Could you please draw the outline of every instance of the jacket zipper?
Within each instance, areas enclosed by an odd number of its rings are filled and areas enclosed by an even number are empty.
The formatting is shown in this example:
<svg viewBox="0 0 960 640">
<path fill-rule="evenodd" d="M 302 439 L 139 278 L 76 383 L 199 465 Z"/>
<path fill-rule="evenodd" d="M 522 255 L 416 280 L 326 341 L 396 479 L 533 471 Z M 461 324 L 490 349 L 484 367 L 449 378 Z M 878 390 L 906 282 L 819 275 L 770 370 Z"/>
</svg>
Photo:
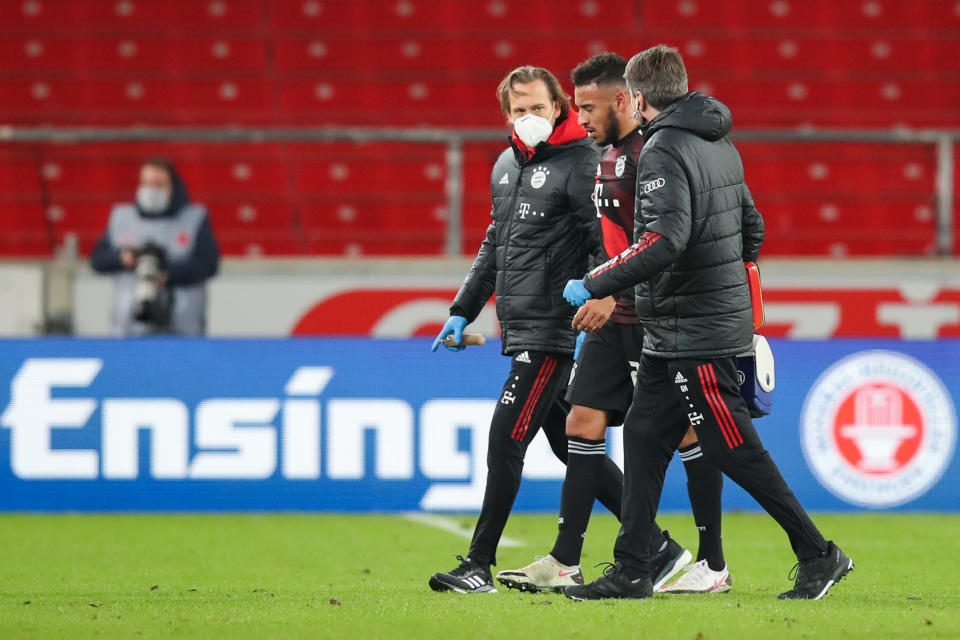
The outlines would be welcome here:
<svg viewBox="0 0 960 640">
<path fill-rule="evenodd" d="M 653 284 L 652 280 L 648 280 L 646 284 L 648 288 L 649 294 L 650 308 L 651 316 L 655 316 L 656 314 L 654 288 Z"/>
<path fill-rule="evenodd" d="M 552 309 L 552 298 L 551 294 L 552 290 L 551 286 L 552 284 L 552 260 L 549 248 L 545 253 L 545 264 L 546 262 L 544 277 L 544 295 L 548 309 Z"/>
<path fill-rule="evenodd" d="M 511 200 L 511 209 L 508 214 L 509 218 L 505 234 L 506 240 L 503 251 L 504 259 L 504 268 L 506 267 L 506 263 L 509 252 L 510 241 L 512 236 L 512 229 L 516 213 L 515 209 L 517 205 L 517 201 L 520 188 L 522 182 L 525 165 L 518 162 L 519 168 L 518 177 L 513 188 L 513 194 Z"/>
</svg>

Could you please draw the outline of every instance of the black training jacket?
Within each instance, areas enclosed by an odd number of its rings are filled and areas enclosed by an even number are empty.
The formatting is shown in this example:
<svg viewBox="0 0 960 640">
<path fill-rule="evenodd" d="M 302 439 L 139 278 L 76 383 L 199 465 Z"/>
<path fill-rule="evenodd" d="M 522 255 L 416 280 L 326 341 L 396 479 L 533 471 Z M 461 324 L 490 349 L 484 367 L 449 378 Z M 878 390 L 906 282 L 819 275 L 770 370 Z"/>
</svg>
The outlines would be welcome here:
<svg viewBox="0 0 960 640">
<path fill-rule="evenodd" d="M 588 255 L 599 252 L 600 228 L 592 197 L 600 150 L 577 123 L 574 112 L 557 125 L 549 140 L 538 145 L 527 161 L 515 142 L 498 157 L 491 174 L 492 219 L 475 260 L 450 309 L 451 315 L 460 315 L 472 322 L 495 291 L 504 355 L 526 350 L 573 354 L 576 335 L 570 324 L 575 311 L 561 296 L 568 279 L 579 278 L 588 267 Z"/>
<path fill-rule="evenodd" d="M 740 154 L 726 137 L 732 122 L 730 111 L 716 99 L 691 91 L 641 128 L 646 141 L 640 154 L 637 182 L 635 244 L 615 258 L 589 272 L 584 284 L 596 299 L 635 284 L 637 310 L 645 327 L 644 352 L 657 357 L 673 358 L 729 356 L 744 352 L 751 346 L 753 330 L 750 296 L 743 262 L 756 260 L 764 237 L 764 224 L 746 185 Z"/>
</svg>

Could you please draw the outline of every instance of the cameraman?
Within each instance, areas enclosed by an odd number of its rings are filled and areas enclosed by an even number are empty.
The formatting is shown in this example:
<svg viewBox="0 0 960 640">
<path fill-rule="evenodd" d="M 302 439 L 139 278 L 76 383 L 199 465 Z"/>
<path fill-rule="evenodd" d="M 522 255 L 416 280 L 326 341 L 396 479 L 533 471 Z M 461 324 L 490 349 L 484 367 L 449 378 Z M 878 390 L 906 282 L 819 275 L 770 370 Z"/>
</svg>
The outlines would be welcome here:
<svg viewBox="0 0 960 640">
<path fill-rule="evenodd" d="M 206 325 L 206 280 L 216 274 L 219 266 L 219 251 L 204 207 L 190 202 L 184 183 L 169 159 L 152 157 L 142 165 L 134 203 L 121 203 L 113 207 L 105 234 L 100 238 L 91 256 L 91 267 L 99 273 L 114 274 L 115 284 L 111 323 L 115 336 L 132 336 L 155 334 L 203 335 Z"/>
</svg>

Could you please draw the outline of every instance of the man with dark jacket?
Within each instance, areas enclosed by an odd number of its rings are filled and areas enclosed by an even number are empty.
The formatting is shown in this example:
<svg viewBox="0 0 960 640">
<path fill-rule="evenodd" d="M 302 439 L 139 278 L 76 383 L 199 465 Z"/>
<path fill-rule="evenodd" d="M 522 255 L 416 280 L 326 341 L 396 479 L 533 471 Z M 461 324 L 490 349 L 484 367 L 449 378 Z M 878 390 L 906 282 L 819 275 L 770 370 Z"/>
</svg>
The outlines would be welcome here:
<svg viewBox="0 0 960 640">
<path fill-rule="evenodd" d="M 487 458 L 488 473 L 483 503 L 468 555 L 455 570 L 433 574 L 429 584 L 434 590 L 467 593 L 495 593 L 489 566 L 496 563 L 496 549 L 520 484 L 525 451 L 541 425 L 557 458 L 566 461 L 565 410 L 556 400 L 569 379 L 576 336 L 571 324 L 574 312 L 563 300 L 562 289 L 567 280 L 585 272 L 589 254 L 599 249 L 599 226 L 591 197 L 599 152 L 570 110 L 570 99 L 551 72 L 538 67 L 520 67 L 507 75 L 497 89 L 502 111 L 514 128 L 509 147 L 497 159 L 491 175 L 492 219 L 476 259 L 450 309 L 451 316 L 431 347 L 435 351 L 448 335 L 459 345 L 466 325 L 474 320 L 495 291 L 504 355 L 511 356 L 511 369 L 492 417 Z M 614 462 L 605 456 L 598 499 L 616 515 L 620 511 L 622 475 Z"/>
<path fill-rule="evenodd" d="M 171 162 L 165 158 L 151 158 L 141 166 L 137 191 L 134 203 L 121 203 L 113 206 L 106 231 L 91 254 L 91 266 L 96 272 L 113 275 L 115 279 L 111 320 L 114 335 L 119 337 L 152 334 L 203 335 L 206 327 L 206 281 L 217 273 L 219 265 L 219 251 L 204 207 L 190 202 L 185 184 Z"/>
<path fill-rule="evenodd" d="M 687 90 L 687 73 L 677 50 L 661 45 L 637 54 L 628 64 L 625 77 L 637 101 L 645 143 L 640 155 L 637 188 L 635 244 L 581 279 L 568 282 L 564 297 L 576 306 L 635 285 L 637 311 L 646 329 L 634 398 L 624 425 L 625 477 L 622 527 L 614 549 L 616 562 L 600 579 L 588 585 L 567 587 L 566 594 L 574 599 L 639 598 L 652 596 L 648 544 L 668 462 L 689 424 L 694 427 L 704 453 L 717 467 L 752 495 L 786 532 L 798 560 L 795 588 L 780 594 L 781 599 L 819 599 L 853 567 L 853 563 L 835 544 L 824 539 L 785 482 L 759 438 L 740 393 L 734 357 L 751 348 L 753 327 L 750 296 L 743 263 L 756 261 L 763 238 L 763 222 L 745 185 L 741 157 L 726 137 L 731 125 L 730 110 L 715 100 Z"/>
<path fill-rule="evenodd" d="M 508 587 L 530 592 L 571 586 L 571 569 L 578 572 L 583 544 L 601 476 L 607 426 L 621 425 L 634 393 L 633 377 L 641 359 L 643 328 L 636 313 L 632 287 L 615 296 L 588 300 L 574 316 L 573 326 L 586 332 L 565 397 L 571 407 L 566 423 L 569 456 L 561 496 L 558 533 L 551 551 L 523 568 L 498 572 L 496 580 Z M 579 122 L 602 151 L 594 191 L 594 202 L 601 221 L 604 260 L 612 258 L 632 244 L 637 162 L 643 139 L 633 115 L 632 99 L 623 76 L 627 61 L 615 53 L 596 54 L 571 71 Z M 689 593 L 708 593 L 729 590 L 731 581 L 721 548 L 721 507 L 722 473 L 703 456 L 694 432 L 690 429 L 678 449 L 687 474 L 690 500 L 700 539 L 697 561 L 677 580 L 672 579 L 690 563 L 693 555 L 654 523 L 651 540 L 654 591 Z"/>
</svg>

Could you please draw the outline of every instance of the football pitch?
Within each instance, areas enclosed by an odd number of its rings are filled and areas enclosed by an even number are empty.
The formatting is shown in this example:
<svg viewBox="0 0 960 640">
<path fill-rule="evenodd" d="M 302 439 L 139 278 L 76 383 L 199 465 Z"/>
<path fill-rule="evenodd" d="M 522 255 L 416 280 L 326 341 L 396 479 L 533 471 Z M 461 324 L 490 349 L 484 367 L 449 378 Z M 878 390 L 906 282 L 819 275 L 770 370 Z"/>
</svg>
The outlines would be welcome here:
<svg viewBox="0 0 960 640">
<path fill-rule="evenodd" d="M 936 514 L 816 515 L 815 522 L 855 560 L 857 568 L 821 601 L 777 601 L 775 595 L 791 585 L 786 575 L 794 563 L 783 532 L 765 515 L 727 513 L 724 522 L 724 542 L 734 584 L 731 593 L 700 596 L 660 596 L 644 601 L 572 602 L 560 594 L 523 594 L 501 588 L 496 595 L 433 593 L 426 584 L 431 572 L 452 569 L 469 542 L 452 529 L 473 527 L 474 516 L 453 516 L 424 523 L 401 516 L 275 515 L 0 515 L 0 638 L 440 638 L 634 638 L 701 640 L 755 638 L 960 638 L 960 517 Z M 520 515 L 512 517 L 505 534 L 517 545 L 500 549 L 500 569 L 520 567 L 549 550 L 556 530 L 553 515 Z M 583 569 L 588 581 L 600 573 L 592 565 L 609 559 L 618 523 L 608 515 L 594 517 L 586 540 Z M 696 531 L 689 515 L 666 515 L 659 520 L 683 544 L 695 550 Z"/>
</svg>

